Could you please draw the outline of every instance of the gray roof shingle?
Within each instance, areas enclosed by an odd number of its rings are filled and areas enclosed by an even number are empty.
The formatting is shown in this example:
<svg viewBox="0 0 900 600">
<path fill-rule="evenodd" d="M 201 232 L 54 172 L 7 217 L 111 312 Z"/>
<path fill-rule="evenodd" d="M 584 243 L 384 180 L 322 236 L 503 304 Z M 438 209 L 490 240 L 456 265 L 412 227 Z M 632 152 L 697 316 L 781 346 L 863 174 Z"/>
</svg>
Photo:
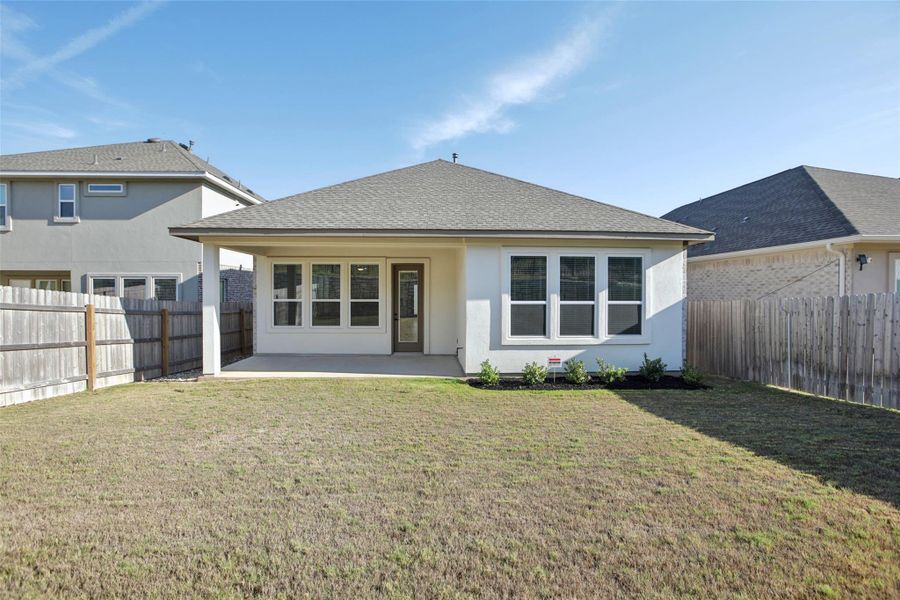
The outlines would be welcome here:
<svg viewBox="0 0 900 600">
<path fill-rule="evenodd" d="M 900 179 L 804 166 L 800 166 L 680 207 L 666 214 L 663 218 L 712 231 L 717 235 L 715 241 L 689 248 L 689 256 L 699 256 L 799 243 L 856 235 L 900 235 Z"/>
<path fill-rule="evenodd" d="M 647 234 L 680 239 L 706 239 L 709 234 L 705 231 L 470 167 L 441 160 L 436 160 L 295 195 L 263 204 L 209 217 L 187 225 L 171 228 L 174 234 L 187 237 L 207 231 L 298 232 L 370 232 L 501 233 L 518 232 L 592 234 Z"/>
<path fill-rule="evenodd" d="M 218 168 L 197 156 L 173 140 L 157 140 L 151 141 L 130 142 L 88 147 L 84 147 L 16 154 L 0 155 L 0 172 L 30 172 L 115 173 L 196 174 L 201 175 L 206 172 L 218 179 L 262 201 L 263 198 Z"/>
</svg>

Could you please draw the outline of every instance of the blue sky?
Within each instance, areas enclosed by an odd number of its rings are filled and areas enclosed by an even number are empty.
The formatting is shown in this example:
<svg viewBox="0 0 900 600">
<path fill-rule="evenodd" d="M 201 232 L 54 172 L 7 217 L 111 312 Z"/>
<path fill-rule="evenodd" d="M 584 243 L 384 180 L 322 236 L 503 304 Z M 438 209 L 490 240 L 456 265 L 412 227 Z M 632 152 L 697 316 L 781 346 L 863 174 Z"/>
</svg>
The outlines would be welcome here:
<svg viewBox="0 0 900 600">
<path fill-rule="evenodd" d="M 157 4 L 1 2 L 0 29 L 0 152 L 11 153 L 159 137 L 196 141 L 196 151 L 270 199 L 458 152 L 463 163 L 656 215 L 674 207 L 800 164 L 900 176 L 900 3 L 632 3 L 621 5 L 564 3 L 334 4 L 187 2 Z"/>
</svg>

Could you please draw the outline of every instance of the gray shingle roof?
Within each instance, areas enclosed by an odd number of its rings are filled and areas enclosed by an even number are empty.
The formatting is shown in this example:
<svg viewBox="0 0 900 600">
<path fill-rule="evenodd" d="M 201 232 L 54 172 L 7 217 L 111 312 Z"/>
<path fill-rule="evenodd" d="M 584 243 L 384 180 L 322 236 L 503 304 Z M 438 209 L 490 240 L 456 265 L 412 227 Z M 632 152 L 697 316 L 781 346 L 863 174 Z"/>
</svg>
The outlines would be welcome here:
<svg viewBox="0 0 900 600">
<path fill-rule="evenodd" d="M 174 234 L 186 237 L 207 231 L 278 233 L 336 232 L 501 233 L 517 232 L 626 235 L 639 234 L 682 239 L 706 239 L 708 232 L 485 171 L 441 160 L 436 160 L 299 194 L 267 203 L 209 217 L 188 225 L 172 228 Z"/>
<path fill-rule="evenodd" d="M 713 231 L 716 235 L 715 241 L 689 248 L 689 256 L 703 256 L 721 253 L 814 241 L 854 235 L 900 235 L 900 179 L 804 166 L 800 166 L 678 208 L 666 214 L 664 218 Z"/>
<path fill-rule="evenodd" d="M 262 201 L 263 198 L 213 165 L 202 159 L 172 140 L 147 141 L 143 141 L 17 154 L 0 155 L 0 171 L 33 172 L 116 173 L 191 174 L 201 175 L 205 172 L 222 181 Z"/>
</svg>

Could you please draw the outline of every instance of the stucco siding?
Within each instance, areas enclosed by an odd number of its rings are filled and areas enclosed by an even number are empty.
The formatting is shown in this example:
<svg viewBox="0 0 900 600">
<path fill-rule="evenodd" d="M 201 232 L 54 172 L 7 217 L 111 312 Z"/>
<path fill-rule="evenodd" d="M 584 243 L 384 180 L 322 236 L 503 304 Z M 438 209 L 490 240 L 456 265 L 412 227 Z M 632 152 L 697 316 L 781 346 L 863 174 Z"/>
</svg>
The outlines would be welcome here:
<svg viewBox="0 0 900 600">
<path fill-rule="evenodd" d="M 900 258 L 900 243 L 892 244 L 870 244 L 855 244 L 852 249 L 852 260 L 848 262 L 848 267 L 852 272 L 852 286 L 854 294 L 893 292 L 897 291 L 894 270 L 893 259 Z M 861 254 L 865 254 L 871 262 L 860 270 L 855 258 Z"/>
<path fill-rule="evenodd" d="M 236 210 L 245 206 L 234 198 L 204 183 L 202 187 L 201 200 L 201 218 Z M 253 269 L 253 259 L 251 255 L 226 249 L 220 249 L 220 263 L 223 268 L 230 267 L 242 267 L 247 270 Z"/>
<path fill-rule="evenodd" d="M 718 260 L 688 261 L 688 298 L 702 300 L 756 299 L 764 296 L 787 297 L 834 295 L 839 294 L 839 261 L 837 256 L 829 253 L 823 248 L 801 251 L 781 252 Z M 851 254 L 847 248 L 841 248 L 845 254 L 848 271 L 853 268 Z M 844 274 L 849 285 L 849 273 Z"/>
</svg>

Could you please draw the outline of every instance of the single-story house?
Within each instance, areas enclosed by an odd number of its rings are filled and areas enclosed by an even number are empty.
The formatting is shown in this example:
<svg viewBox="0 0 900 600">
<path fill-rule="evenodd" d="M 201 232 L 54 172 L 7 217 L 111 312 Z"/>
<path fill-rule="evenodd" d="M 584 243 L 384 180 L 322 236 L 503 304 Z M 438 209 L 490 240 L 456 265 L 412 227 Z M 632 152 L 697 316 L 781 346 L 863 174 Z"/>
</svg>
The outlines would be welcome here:
<svg viewBox="0 0 900 600">
<path fill-rule="evenodd" d="M 674 370 L 683 364 L 686 253 L 689 245 L 713 239 L 709 232 L 459 164 L 437 160 L 295 195 L 169 228 L 172 235 L 203 243 L 203 274 L 216 272 L 221 247 L 255 256 L 255 354 L 336 354 L 387 355 L 406 352 L 455 356 L 466 374 L 478 372 L 481 361 L 488 360 L 504 372 L 517 373 L 530 361 L 546 364 L 550 357 L 583 359 L 590 367 L 596 357 L 635 370 L 645 354 L 661 358 Z M 218 277 L 204 277 L 204 373 L 219 374 Z"/>
<path fill-rule="evenodd" d="M 716 241 L 690 248 L 688 252 L 688 295 L 690 299 L 723 300 L 900 292 L 900 179 L 806 166 L 800 166 L 680 207 L 666 214 L 663 218 L 712 231 Z"/>
</svg>

